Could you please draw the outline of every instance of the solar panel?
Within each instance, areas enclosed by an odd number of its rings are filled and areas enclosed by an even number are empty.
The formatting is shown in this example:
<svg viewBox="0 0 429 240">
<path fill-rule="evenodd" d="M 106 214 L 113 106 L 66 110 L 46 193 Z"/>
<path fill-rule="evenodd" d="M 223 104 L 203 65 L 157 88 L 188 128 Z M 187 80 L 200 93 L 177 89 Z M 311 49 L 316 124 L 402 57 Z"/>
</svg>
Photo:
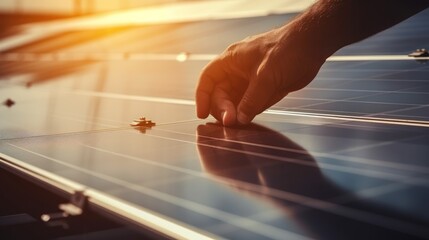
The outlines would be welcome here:
<svg viewBox="0 0 429 240">
<path fill-rule="evenodd" d="M 174 237 L 192 238 L 261 239 L 341 239 L 384 238 L 389 239 L 428 238 L 429 212 L 424 210 L 429 200 L 428 183 L 429 127 L 428 66 L 424 61 L 408 60 L 328 60 L 314 81 L 306 88 L 290 95 L 257 118 L 250 127 L 224 128 L 215 123 L 214 119 L 196 120 L 193 98 L 195 85 L 200 71 L 210 56 L 197 60 L 191 57 L 218 53 L 229 43 L 246 35 L 266 30 L 289 19 L 294 13 L 274 16 L 128 28 L 124 28 L 98 36 L 90 36 L 82 29 L 61 40 L 57 38 L 47 39 L 5 52 L 1 65 L 0 97 L 14 100 L 15 105 L 0 107 L 0 164 L 21 169 L 23 175 L 32 173 L 44 181 L 84 192 L 93 206 L 133 225 L 152 229 Z M 339 51 L 335 56 L 374 55 L 405 55 L 427 43 L 429 10 L 389 30 Z M 131 127 L 128 123 L 139 117 L 145 117 L 157 123 L 152 127 Z M 175 55 L 188 52 L 189 60 L 177 61 Z"/>
<path fill-rule="evenodd" d="M 405 114 L 413 110 L 416 112 L 428 105 L 428 95 L 426 91 L 429 83 L 425 77 L 427 75 L 428 65 L 417 62 L 389 61 L 362 63 L 358 64 L 354 62 L 349 64 L 345 63 L 328 62 L 323 68 L 321 72 L 316 78 L 308 87 L 289 96 L 292 101 L 286 98 L 280 103 L 276 105 L 276 109 L 326 113 L 335 113 L 349 115 L 372 116 L 382 116 L 387 118 L 414 119 L 427 121 L 429 116 L 427 111 L 420 111 L 420 114 Z M 367 66 L 371 66 L 369 70 Z"/>
</svg>

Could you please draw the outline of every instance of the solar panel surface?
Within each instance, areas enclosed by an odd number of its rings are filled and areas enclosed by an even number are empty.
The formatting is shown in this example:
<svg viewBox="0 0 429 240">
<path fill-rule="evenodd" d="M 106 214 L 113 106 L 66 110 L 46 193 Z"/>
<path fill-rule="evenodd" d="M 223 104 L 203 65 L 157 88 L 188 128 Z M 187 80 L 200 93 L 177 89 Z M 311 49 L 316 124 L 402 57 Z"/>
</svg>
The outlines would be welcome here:
<svg viewBox="0 0 429 240">
<path fill-rule="evenodd" d="M 12 99 L 17 103 L 10 108 L 0 107 L 0 152 L 4 158 L 13 158 L 77 183 L 137 208 L 146 209 L 181 225 L 206 235 L 234 239 L 341 239 L 384 238 L 389 239 L 428 238 L 429 212 L 424 210 L 429 200 L 429 167 L 427 159 L 429 155 L 428 65 L 414 60 L 394 61 L 328 61 L 314 81 L 304 90 L 291 94 L 267 112 L 256 118 L 254 125 L 244 128 L 224 128 L 215 124 L 213 119 L 197 120 L 194 111 L 193 94 L 199 71 L 208 62 L 193 60 L 181 62 L 171 59 L 134 60 L 126 58 L 138 53 L 170 53 L 211 54 L 220 52 L 226 45 L 247 35 L 269 29 L 291 18 L 291 14 L 265 17 L 119 29 L 102 35 L 81 31 L 69 33 L 68 37 L 47 39 L 7 52 L 51 54 L 46 61 L 18 57 L 18 61 L 2 61 L 0 97 Z M 339 51 L 338 55 L 376 55 L 405 54 L 427 43 L 429 10 L 385 32 Z M 70 60 L 79 52 L 119 54 L 117 60 Z M 134 118 L 145 116 L 156 122 L 156 126 L 150 129 L 134 129 L 128 125 Z M 422 126 L 416 126 L 399 120 L 419 121 Z M 384 121 L 375 123 L 371 119 Z M 62 58 L 56 52 L 64 53 Z M 365 117 L 362 122 L 357 117 Z"/>
</svg>

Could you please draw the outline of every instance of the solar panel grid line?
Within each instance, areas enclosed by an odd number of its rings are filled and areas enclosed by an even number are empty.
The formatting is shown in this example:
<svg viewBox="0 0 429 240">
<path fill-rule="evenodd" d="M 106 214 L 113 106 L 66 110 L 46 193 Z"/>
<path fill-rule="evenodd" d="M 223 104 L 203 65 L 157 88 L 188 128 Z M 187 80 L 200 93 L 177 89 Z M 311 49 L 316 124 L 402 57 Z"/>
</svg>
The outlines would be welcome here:
<svg viewBox="0 0 429 240">
<path fill-rule="evenodd" d="M 306 109 L 301 109 L 298 107 L 293 107 L 277 106 L 273 106 L 263 112 L 266 113 L 276 115 L 280 115 L 285 114 L 283 115 L 288 115 L 288 112 L 293 112 L 306 114 L 307 113 L 319 114 L 320 112 L 321 114 L 325 113 L 325 111 L 318 109 L 310 109 L 312 108 Z M 330 112 L 335 113 L 343 113 L 344 116 L 346 113 L 351 116 L 355 116 L 356 114 L 355 112 L 343 111 L 338 110 L 330 111 Z"/>
<path fill-rule="evenodd" d="M 408 79 L 404 80 L 404 79 L 380 78 L 353 78 L 353 80 L 348 79 L 350 78 L 338 77 L 326 77 L 318 76 L 317 79 L 319 81 L 328 81 L 326 80 L 332 81 L 341 82 L 343 83 L 348 81 L 352 81 L 369 80 L 376 82 L 420 82 L 427 83 L 428 81 L 424 79 Z M 351 90 L 349 89 L 348 89 L 346 90 Z"/>
<path fill-rule="evenodd" d="M 280 115 L 289 116 L 287 115 L 296 116 L 300 116 L 314 118 L 319 118 L 336 120 L 349 121 L 384 124 L 395 125 L 413 126 L 420 127 L 429 127 L 428 122 L 426 121 L 411 120 L 398 118 L 398 119 L 387 118 L 383 118 L 360 116 L 347 115 L 333 114 L 319 113 L 299 111 L 277 110 L 269 109 L 264 112 L 270 114 L 276 115 Z M 342 111 L 330 111 L 333 112 L 346 113 L 348 112 Z"/>
<path fill-rule="evenodd" d="M 119 157 L 137 161 L 142 163 L 147 164 L 166 169 L 190 175 L 197 177 L 206 177 L 205 175 L 201 173 L 194 170 L 178 167 L 168 164 L 163 163 L 134 156 L 117 152 L 115 152 L 105 149 L 98 147 L 96 147 L 85 144 L 80 144 L 84 147 L 95 150 L 96 151 L 107 153 L 107 154 L 114 155 Z"/>
<path fill-rule="evenodd" d="M 324 157 L 353 162 L 374 166 L 378 166 L 382 167 L 408 171 L 419 173 L 425 173 L 429 174 L 429 167 L 419 166 L 415 166 L 407 164 L 390 162 L 374 159 L 366 158 L 362 158 L 350 156 L 340 155 L 341 150 L 328 153 L 313 151 L 311 151 L 311 155 L 315 157 Z M 285 151 L 286 153 L 289 152 L 305 154 L 306 152 L 303 150 L 299 150 L 295 149 L 257 143 L 253 143 L 231 139 L 219 138 L 207 136 L 200 136 L 198 137 L 219 141 L 228 142 L 251 146 L 254 146 L 268 149 Z M 155 131 L 165 131 L 182 135 L 194 136 L 195 135 L 159 128 Z M 378 143 L 371 145 L 365 145 L 365 147 L 369 147 L 380 146 L 390 144 L 397 141 L 388 141 L 386 142 Z M 415 137 L 410 137 L 401 140 L 408 140 L 418 138 L 419 136 Z M 348 149 L 344 151 L 349 151 L 352 149 Z"/>
<path fill-rule="evenodd" d="M 331 109 L 327 110 L 323 110 L 315 108 L 308 108 L 302 109 L 298 107 L 292 107 L 288 108 L 286 107 L 282 107 L 284 108 L 271 109 L 267 110 L 267 113 L 274 114 L 280 114 L 289 115 L 289 112 L 300 112 L 304 116 L 310 117 L 313 116 L 308 114 L 312 114 L 315 116 L 318 114 L 320 118 L 328 118 L 340 120 L 341 119 L 346 120 L 346 118 L 350 118 L 349 121 L 357 120 L 351 117 L 358 116 L 362 113 L 360 112 L 356 112 L 341 110 L 333 110 Z M 377 122 L 375 121 L 370 120 L 366 122 Z M 338 117 L 331 117 L 328 115 L 336 116 Z M 359 120 L 359 119 L 356 121 L 366 121 L 364 120 Z M 283 113 L 278 113 L 280 112 L 285 112 Z M 328 114 L 331 113 L 333 114 Z"/>
<path fill-rule="evenodd" d="M 387 79 L 380 77 L 390 76 L 395 73 L 402 73 L 403 71 L 396 69 L 391 69 L 386 66 L 381 66 L 378 68 L 373 67 L 368 69 L 368 61 L 359 61 L 351 63 L 346 61 L 339 61 L 334 63 L 325 61 L 315 78 L 317 79 L 328 80 L 331 78 L 334 80 L 338 79 L 363 80 L 378 80 Z M 409 71 L 416 70 L 413 68 L 420 68 L 424 69 L 426 68 L 417 65 L 417 62 L 415 67 L 407 70 Z M 373 63 L 383 64 L 387 64 L 386 61 Z M 407 63 L 407 61 L 400 61 L 396 63 Z M 340 64 L 340 66 L 335 66 Z"/>
<path fill-rule="evenodd" d="M 390 115 L 390 114 L 399 112 L 404 111 L 412 110 L 417 109 L 424 108 L 429 106 L 429 104 L 423 104 L 423 105 L 412 107 L 410 107 L 408 108 L 395 110 L 387 111 L 380 113 L 369 114 L 368 116 L 387 115 L 386 114 Z M 416 116 L 410 115 L 410 117 L 414 117 Z M 400 116 L 402 115 L 397 115 Z"/>
<path fill-rule="evenodd" d="M 358 78 L 353 78 L 353 79 L 342 77 L 336 77 L 333 73 L 331 77 L 317 76 L 318 82 L 326 81 L 339 82 L 345 83 L 348 81 L 366 81 L 368 80 L 372 82 L 378 82 L 382 83 L 389 82 L 393 82 L 391 83 L 398 82 L 425 83 L 429 82 L 425 79 L 420 79 L 416 78 L 412 79 L 405 79 L 385 78 L 374 78 L 368 77 L 362 78 L 364 77 Z M 324 71 L 326 70 L 322 70 L 320 71 Z M 389 71 L 391 70 L 387 70 L 385 71 Z M 346 89 L 349 90 L 351 89 Z"/>
<path fill-rule="evenodd" d="M 344 99 L 329 100 L 325 99 L 320 99 L 318 100 L 323 102 L 321 102 L 308 104 L 295 107 L 294 106 L 295 109 L 306 108 L 312 110 L 315 108 L 309 108 L 312 107 L 328 104 L 339 102 L 350 103 L 357 103 L 372 104 L 383 105 L 402 106 L 405 108 L 404 109 L 413 107 L 418 106 L 418 107 L 425 106 L 419 103 L 399 103 L 383 102 L 377 101 L 379 102 L 369 101 L 359 101 L 360 98 L 363 98 L 373 96 L 377 96 L 384 95 L 384 93 L 373 93 L 375 94 L 371 94 L 364 96 L 353 97 Z M 312 98 L 299 98 L 302 100 L 312 100 Z M 279 106 L 277 107 L 281 107 L 281 103 L 277 105 Z M 377 112 L 380 114 L 385 113 L 383 112 Z M 390 111 L 392 110 L 386 110 L 385 112 Z M 394 92 L 398 92 L 401 90 L 398 90 Z M 292 96 L 291 99 L 295 99 Z M 285 109 L 288 107 L 284 107 Z M 354 112 L 350 112 L 348 113 L 352 113 Z M 330 109 L 328 112 L 331 111 Z M 345 112 L 347 111 L 342 111 Z"/>
<path fill-rule="evenodd" d="M 361 96 L 354 98 L 350 98 L 337 100 L 333 100 L 321 98 L 312 98 L 294 97 L 290 96 L 286 98 L 288 99 L 307 100 L 324 101 L 326 102 L 324 102 L 315 104 L 305 105 L 301 106 L 304 107 L 310 107 L 317 106 L 323 104 L 337 102 L 343 102 L 362 103 L 374 104 L 393 105 L 397 105 L 399 104 L 388 102 L 383 102 L 363 101 L 359 101 L 355 100 L 358 99 L 362 98 L 362 96 Z M 401 105 L 414 107 L 418 105 L 418 107 L 425 106 L 423 105 L 414 104 L 410 103 L 401 103 Z M 386 93 L 376 93 L 372 95 L 367 95 L 363 97 L 374 96 L 377 96 Z"/>
<path fill-rule="evenodd" d="M 419 86 L 417 86 L 414 88 L 412 94 L 413 92 L 418 93 L 424 95 L 428 94 L 427 93 L 428 88 L 429 90 L 429 83 Z"/>
<path fill-rule="evenodd" d="M 357 100 L 361 98 L 362 98 L 362 96 L 356 96 L 358 97 L 354 97 L 339 99 L 334 100 L 320 99 L 315 99 L 313 100 L 323 101 L 327 101 L 325 102 L 311 104 L 300 106 L 300 108 L 305 108 L 317 106 L 322 105 L 327 103 L 342 102 L 356 102 L 360 103 L 377 104 L 394 105 L 396 106 L 400 104 L 388 102 L 381 102 L 361 101 L 350 101 L 353 100 Z M 405 88 L 407 89 L 393 90 L 388 93 L 399 93 L 404 90 L 411 89 L 413 88 Z M 363 97 L 378 96 L 383 94 L 385 93 L 372 93 L 374 94 L 369 94 Z M 413 106 L 419 105 L 417 106 L 422 106 L 422 105 L 406 103 L 401 103 L 400 105 L 409 106 Z M 312 100 L 311 96 L 310 98 L 297 98 L 300 99 L 308 99 Z"/>
<path fill-rule="evenodd" d="M 348 115 L 341 115 L 325 113 L 317 112 L 294 111 L 284 110 L 283 109 L 277 110 L 273 109 L 269 109 L 264 112 L 268 114 L 281 115 L 290 115 L 311 117 L 330 118 L 334 120 L 354 121 L 369 122 L 387 124 L 407 125 L 414 126 L 412 125 L 424 127 L 427 125 L 427 121 L 421 120 L 423 121 L 417 120 L 398 118 L 384 118 L 373 116 L 369 114 L 364 116 Z M 427 106 L 421 106 L 414 108 L 409 109 L 416 109 L 421 108 Z M 334 111 L 337 112 L 343 113 L 346 111 Z M 381 113 L 375 113 L 378 114 L 383 114 Z M 402 111 L 404 110 L 399 110 Z M 348 112 L 351 113 L 353 112 Z"/>
<path fill-rule="evenodd" d="M 365 79 L 369 78 L 370 79 L 380 79 L 380 77 L 390 76 L 396 73 L 407 73 L 419 71 L 426 72 L 428 71 L 428 68 L 424 61 L 418 62 L 419 59 L 415 58 L 409 58 L 414 61 L 383 61 L 378 62 L 364 61 L 357 61 L 352 63 L 345 61 L 338 61 L 334 63 L 330 62 L 325 62 L 322 66 L 321 70 L 316 77 L 326 78 L 327 74 L 334 73 L 340 73 L 340 75 L 346 73 L 359 73 L 360 75 L 356 76 L 350 75 L 347 77 L 358 77 L 361 75 L 365 75 Z M 400 69 L 392 67 L 399 65 L 405 65 L 401 67 L 407 67 L 404 69 Z M 328 77 L 336 78 L 339 76 L 332 75 Z M 368 75 L 368 73 L 376 73 L 378 74 Z M 338 68 L 336 65 L 342 64 Z M 359 55 L 352 55 L 354 56 L 359 57 Z M 331 68 L 331 65 L 336 67 Z M 384 64 L 384 66 L 382 65 L 379 64 Z"/>
<path fill-rule="evenodd" d="M 398 118 L 411 119 L 409 120 L 415 119 L 418 121 L 428 121 L 429 119 L 428 117 L 416 115 L 410 114 L 403 115 L 405 114 L 399 114 L 404 111 L 400 110 L 398 114 L 393 114 L 389 113 L 385 114 L 375 114 L 374 116 L 378 117 L 387 118 Z M 427 107 L 418 107 L 420 108 L 415 108 L 416 111 L 417 110 L 419 110 Z M 410 109 L 411 110 L 415 110 L 414 109 Z"/>
<path fill-rule="evenodd" d="M 373 114 L 368 114 L 368 120 L 364 120 L 364 118 L 354 118 L 350 117 L 349 121 L 366 122 L 379 123 L 394 124 L 399 125 L 420 126 L 424 127 L 428 124 L 424 124 L 429 120 L 429 118 L 427 117 L 415 115 L 406 115 L 396 114 L 398 115 L 380 114 L 375 113 Z M 321 118 L 344 119 L 345 122 L 348 116 L 358 116 L 357 112 L 339 111 L 331 111 L 333 110 L 326 111 L 322 111 L 318 109 L 302 109 L 295 109 L 305 114 L 307 113 L 316 115 L 319 114 Z M 282 111 L 289 112 L 288 110 L 284 110 Z M 329 114 L 325 112 L 333 113 L 334 114 Z M 311 115 L 307 115 L 305 116 L 311 117 Z M 291 110 L 295 110 L 292 107 Z M 397 111 L 403 111 L 402 109 Z M 409 109 L 414 109 L 413 107 Z M 417 109 L 421 107 L 415 108 Z"/>
<path fill-rule="evenodd" d="M 400 183 L 389 183 L 378 186 L 372 187 L 365 189 L 359 190 L 353 193 L 332 198 L 333 199 L 329 199 L 337 204 L 340 204 L 349 202 L 353 201 L 358 195 L 360 199 L 366 199 L 366 200 L 380 196 L 386 195 L 388 193 L 396 192 L 402 189 L 405 189 L 409 187 L 408 183 L 402 182 Z M 407 180 L 408 182 L 412 182 L 412 180 Z"/>
<path fill-rule="evenodd" d="M 361 114 L 362 117 L 369 117 L 376 116 L 380 115 L 380 116 L 388 114 L 417 109 L 424 108 L 428 106 L 427 104 L 400 104 L 388 103 L 388 104 L 377 102 L 360 101 L 336 100 L 329 102 L 323 99 L 320 99 L 320 101 L 325 101 L 327 102 L 322 102 L 317 105 L 322 105 L 331 103 L 335 102 L 351 103 L 355 103 L 372 104 L 385 106 L 389 105 L 396 106 L 403 106 L 403 108 L 397 109 L 387 110 L 379 112 L 372 112 L 374 113 L 369 112 L 363 115 L 362 112 L 351 111 L 339 110 L 326 110 L 309 107 L 307 107 L 313 104 L 303 105 L 304 107 L 299 106 L 289 107 L 284 107 L 279 106 L 275 107 L 272 107 L 268 110 L 274 110 L 274 111 L 278 110 L 291 111 L 295 110 L 296 111 L 300 111 L 304 113 L 308 113 L 312 111 L 316 114 L 325 112 L 326 113 L 343 113 L 344 118 L 348 114 L 354 117 L 355 116 Z M 404 115 L 397 114 L 398 120 L 402 119 L 405 121 L 412 121 L 413 117 L 418 117 L 423 118 L 422 120 L 416 119 L 415 120 L 417 123 L 419 121 L 424 122 L 425 116 L 419 116 L 410 114 Z M 309 99 L 302 98 L 302 100 L 307 100 Z M 293 97 L 288 99 L 294 99 Z M 427 115 L 426 119 L 429 118 Z M 394 117 L 390 119 L 395 119 Z"/>
<path fill-rule="evenodd" d="M 301 92 L 306 90 L 323 91 L 333 91 L 333 92 L 337 91 L 341 92 L 345 91 L 356 92 L 360 92 L 379 93 L 392 93 L 392 90 L 370 90 L 352 89 L 346 89 L 328 88 L 318 88 L 306 87 L 305 89 L 301 90 Z M 416 94 L 425 94 L 429 95 L 429 93 L 421 92 L 405 91 L 401 91 L 401 93 Z M 417 87 L 413 87 L 413 89 L 415 88 L 419 88 Z M 292 96 L 288 96 L 289 99 Z"/>
<path fill-rule="evenodd" d="M 382 82 L 389 82 L 396 83 L 398 82 L 425 83 L 429 82 L 427 80 L 418 78 L 413 78 L 409 80 L 407 79 L 402 79 L 394 78 L 390 76 L 388 76 L 392 74 L 384 73 L 385 74 L 380 73 L 379 75 L 356 76 L 351 76 L 347 77 L 341 76 L 336 76 L 336 73 L 341 73 L 340 71 L 336 71 L 331 73 L 329 73 L 329 77 L 321 75 L 322 76 L 319 75 L 328 72 L 323 69 L 321 69 L 321 70 L 317 76 L 316 75 L 315 81 L 318 81 L 323 83 L 323 81 L 328 81 L 337 82 L 337 86 L 342 86 L 339 84 L 345 84 L 349 83 L 353 81 L 370 81 L 375 83 Z M 346 73 L 350 73 L 350 71 L 344 71 L 343 74 Z M 385 70 L 386 72 L 390 72 L 390 70 Z M 420 70 L 419 72 L 425 72 Z M 360 73 L 360 71 L 356 72 Z M 399 72 L 402 73 L 403 71 Z M 373 71 L 376 72 L 378 71 Z M 383 72 L 385 71 L 380 71 Z"/>
<path fill-rule="evenodd" d="M 369 113 L 364 117 L 374 117 L 390 119 L 402 119 L 402 121 L 406 121 L 427 122 L 429 117 L 428 113 L 424 109 L 428 107 L 428 105 L 426 104 L 421 104 L 423 105 L 405 107 L 401 109 L 393 109 L 379 112 L 375 112 Z M 411 110 L 423 110 L 419 112 L 410 113 Z M 393 117 L 387 117 L 384 115 L 390 115 Z M 393 116 L 397 116 L 396 118 Z"/>
<path fill-rule="evenodd" d="M 146 181 L 145 180 L 144 185 L 151 188 L 155 188 L 159 186 L 171 184 L 176 184 L 187 181 L 192 179 L 196 179 L 196 177 L 192 175 L 187 174 L 187 175 L 178 176 L 167 178 L 152 180 Z M 112 188 L 108 190 L 108 194 L 111 195 L 118 196 L 127 191 L 121 186 L 116 188 Z"/>
<path fill-rule="evenodd" d="M 423 106 L 428 104 L 427 99 L 428 99 L 428 95 L 423 93 L 411 94 L 405 94 L 401 92 L 397 91 L 399 92 L 386 93 L 378 95 L 373 95 L 363 96 L 356 100 L 362 100 L 362 102 L 367 102 L 386 104 L 390 103 L 407 106 L 408 105 L 418 105 Z M 390 99 L 390 102 L 389 100 L 385 99 Z"/>
<path fill-rule="evenodd" d="M 323 90 L 336 92 L 339 91 L 344 91 L 353 93 L 358 92 L 388 92 L 394 90 L 399 90 L 404 87 L 411 88 L 405 92 L 425 93 L 419 90 L 428 86 L 429 82 L 425 80 L 420 80 L 416 79 L 415 81 L 409 80 L 389 78 L 391 79 L 384 78 L 380 79 L 367 79 L 356 78 L 352 79 L 342 78 L 326 78 L 324 79 L 318 78 L 312 82 L 305 88 L 299 92 L 313 91 L 318 90 L 323 91 Z"/>
<path fill-rule="evenodd" d="M 371 158 L 367 158 L 352 156 L 348 156 L 340 153 L 343 152 L 335 153 L 316 153 L 312 152 L 315 156 L 322 157 L 326 157 L 343 161 L 360 163 L 368 165 L 375 166 L 390 168 L 400 170 L 426 174 L 429 170 L 429 168 L 424 166 L 416 166 L 407 164 L 403 164 L 398 162 L 389 162 L 381 160 Z M 373 144 L 375 145 L 367 145 L 367 147 L 376 147 L 385 146 L 389 144 Z M 396 142 L 392 141 L 391 144 Z M 352 149 L 347 150 L 351 151 Z M 409 138 L 412 139 L 414 138 Z"/>
<path fill-rule="evenodd" d="M 347 93 L 351 93 L 355 94 L 360 93 L 389 93 L 393 91 L 403 91 L 399 93 L 403 93 L 420 94 L 424 95 L 428 94 L 420 90 L 427 87 L 429 83 L 426 81 L 419 81 L 409 82 L 405 80 L 387 80 L 385 79 L 381 81 L 374 79 L 340 79 L 342 80 L 329 79 L 323 80 L 317 79 L 311 83 L 308 88 L 306 88 L 299 92 L 296 92 L 295 95 L 305 95 L 304 92 L 324 91 L 328 91 L 339 94 L 337 93 L 343 91 Z"/>
<path fill-rule="evenodd" d="M 295 194 L 271 188 L 269 192 L 261 191 L 261 186 L 238 181 L 235 186 L 244 185 L 244 189 L 258 192 L 264 195 L 268 195 L 282 199 L 298 203 L 302 205 L 328 212 L 338 215 L 372 224 L 389 229 L 399 231 L 416 236 L 422 237 L 427 236 L 428 230 L 410 223 L 355 209 L 350 208 L 332 203 Z M 220 212 L 216 209 L 211 208 L 166 194 L 138 185 L 121 180 L 104 174 L 93 172 L 83 168 L 72 165 L 66 163 L 32 151 L 27 149 L 21 148 L 21 150 L 30 152 L 41 157 L 49 159 L 58 163 L 75 169 L 117 184 L 152 196 L 176 205 L 184 204 L 183 206 L 197 212 L 200 211 L 210 216 L 219 218 L 230 223 L 234 219 L 232 214 Z M 238 216 L 235 216 L 245 223 L 239 221 L 232 224 L 245 228 L 252 222 L 250 231 L 256 231 L 255 226 L 259 227 L 263 226 L 263 233 L 270 235 L 278 233 L 279 237 L 291 234 L 291 237 L 301 236 L 282 230 L 273 232 L 274 228 L 261 223 L 254 222 L 246 218 L 242 219 Z M 227 179 L 225 184 L 230 184 L 237 180 Z M 223 182 L 219 178 L 215 181 Z M 18 148 L 19 146 L 11 145 Z M 214 216 L 208 214 L 216 214 Z"/>
<path fill-rule="evenodd" d="M 345 128 L 358 128 L 364 131 L 369 130 L 369 131 L 374 130 L 374 126 L 371 126 L 367 124 L 363 125 L 355 125 L 361 122 L 347 121 L 342 121 L 340 122 L 330 124 L 326 124 L 326 126 L 344 127 Z M 305 113 L 304 111 L 303 113 Z"/>
<path fill-rule="evenodd" d="M 361 150 L 378 147 L 382 146 L 386 146 L 391 144 L 396 143 L 399 141 L 404 141 L 416 139 L 420 138 L 422 136 L 414 136 L 412 137 L 404 138 L 399 140 L 387 141 L 380 142 L 376 143 L 364 144 L 357 146 L 353 146 L 349 148 L 334 151 L 330 154 L 342 154 L 353 151 Z"/>
</svg>

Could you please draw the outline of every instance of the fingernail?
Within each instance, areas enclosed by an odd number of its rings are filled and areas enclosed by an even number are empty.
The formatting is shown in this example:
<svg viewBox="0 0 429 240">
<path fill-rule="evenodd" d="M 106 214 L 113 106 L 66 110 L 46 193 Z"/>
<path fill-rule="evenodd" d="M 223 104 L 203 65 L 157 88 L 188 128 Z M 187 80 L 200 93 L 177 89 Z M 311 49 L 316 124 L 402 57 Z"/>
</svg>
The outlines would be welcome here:
<svg viewBox="0 0 429 240">
<path fill-rule="evenodd" d="M 221 114 L 222 124 L 225 125 L 225 121 L 227 113 L 226 115 L 226 111 L 222 111 Z"/>
<path fill-rule="evenodd" d="M 241 112 L 239 112 L 237 118 L 237 119 L 239 123 L 244 125 L 249 123 L 251 120 L 247 115 Z"/>
</svg>

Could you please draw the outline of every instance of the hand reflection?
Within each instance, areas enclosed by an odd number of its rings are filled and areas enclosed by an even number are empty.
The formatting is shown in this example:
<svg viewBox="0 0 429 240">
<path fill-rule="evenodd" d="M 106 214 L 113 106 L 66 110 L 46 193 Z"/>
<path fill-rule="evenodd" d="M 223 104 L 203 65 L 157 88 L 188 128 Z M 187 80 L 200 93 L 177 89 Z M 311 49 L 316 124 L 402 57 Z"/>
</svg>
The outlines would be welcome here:
<svg viewBox="0 0 429 240">
<path fill-rule="evenodd" d="M 303 148 L 282 134 L 262 126 L 255 124 L 239 128 L 226 128 L 216 124 L 209 123 L 209 124 L 198 126 L 197 133 L 198 149 L 202 165 L 206 171 L 214 176 L 223 178 L 223 180 L 229 180 L 229 184 L 236 185 L 237 181 L 246 183 L 255 184 L 265 189 L 264 191 L 272 189 L 285 191 L 307 196 L 326 199 L 345 193 L 324 177 L 317 165 L 313 157 Z"/>
</svg>

